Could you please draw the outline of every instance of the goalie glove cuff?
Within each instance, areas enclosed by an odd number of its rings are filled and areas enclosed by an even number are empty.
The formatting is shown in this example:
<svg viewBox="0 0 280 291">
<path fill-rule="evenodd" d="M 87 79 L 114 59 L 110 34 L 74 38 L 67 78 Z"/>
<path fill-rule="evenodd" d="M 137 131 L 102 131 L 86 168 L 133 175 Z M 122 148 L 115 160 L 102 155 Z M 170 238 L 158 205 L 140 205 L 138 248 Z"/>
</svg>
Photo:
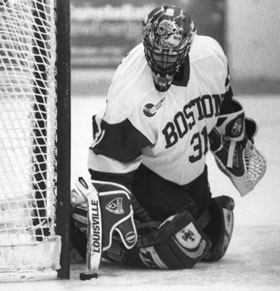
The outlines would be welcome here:
<svg viewBox="0 0 280 291">
<path fill-rule="evenodd" d="M 221 135 L 235 141 L 240 141 L 244 139 L 245 133 L 245 114 L 241 104 L 235 100 L 233 99 L 232 101 L 232 105 L 234 112 L 229 114 L 219 115 L 216 127 Z"/>
<path fill-rule="evenodd" d="M 245 117 L 244 109 L 240 103 L 234 99 L 232 101 L 233 112 L 229 114 L 219 115 L 217 122 L 216 127 L 218 131 L 222 136 L 237 142 L 237 141 L 241 141 L 247 138 L 253 142 L 253 140 L 258 130 L 256 122 L 251 118 Z"/>
</svg>

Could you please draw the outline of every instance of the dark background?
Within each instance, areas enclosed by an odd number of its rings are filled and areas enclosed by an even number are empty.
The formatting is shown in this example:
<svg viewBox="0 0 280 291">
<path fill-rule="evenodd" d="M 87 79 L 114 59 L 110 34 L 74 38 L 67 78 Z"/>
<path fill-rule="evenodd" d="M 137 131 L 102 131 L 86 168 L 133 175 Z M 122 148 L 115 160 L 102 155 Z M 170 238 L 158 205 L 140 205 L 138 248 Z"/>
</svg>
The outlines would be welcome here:
<svg viewBox="0 0 280 291">
<path fill-rule="evenodd" d="M 121 0 L 117 1 L 111 0 L 71 0 L 71 32 L 72 54 L 72 67 L 77 68 L 106 68 L 113 68 L 117 66 L 124 55 L 138 43 L 141 41 L 141 23 L 145 16 L 154 8 L 167 3 L 156 0 L 141 0 Z M 203 34 L 211 36 L 218 40 L 225 50 L 225 7 L 224 0 L 170 0 L 167 4 L 174 4 L 184 10 L 190 15 L 198 29 L 198 34 Z"/>
</svg>

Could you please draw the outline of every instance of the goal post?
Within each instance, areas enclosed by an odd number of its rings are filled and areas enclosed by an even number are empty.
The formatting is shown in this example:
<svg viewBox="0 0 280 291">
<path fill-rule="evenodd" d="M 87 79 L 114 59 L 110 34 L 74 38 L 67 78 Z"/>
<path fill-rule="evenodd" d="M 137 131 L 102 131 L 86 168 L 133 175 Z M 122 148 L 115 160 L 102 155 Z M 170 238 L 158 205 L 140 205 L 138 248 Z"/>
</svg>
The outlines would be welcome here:
<svg viewBox="0 0 280 291">
<path fill-rule="evenodd" d="M 70 0 L 65 0 L 61 1 L 57 0 L 57 68 L 57 95 L 58 99 L 57 103 L 58 113 L 57 112 L 58 117 L 57 132 L 58 130 L 57 141 L 58 160 L 57 169 L 58 174 L 57 187 L 57 209 L 56 213 L 57 219 L 57 233 L 62 237 L 62 244 L 60 260 L 61 267 L 58 271 L 58 278 L 63 279 L 68 279 L 70 276 L 70 259 L 69 255 L 70 251 L 70 226 L 71 206 L 70 197 L 71 189 L 70 185 L 71 175 L 71 104 L 70 100 L 71 96 L 71 52 L 70 48 L 71 44 L 70 37 Z"/>
<path fill-rule="evenodd" d="M 0 0 L 0 281 L 13 281 L 23 279 L 28 280 L 62 278 L 69 278 L 69 265 L 70 200 L 70 122 L 71 118 L 70 101 L 70 0 Z"/>
</svg>

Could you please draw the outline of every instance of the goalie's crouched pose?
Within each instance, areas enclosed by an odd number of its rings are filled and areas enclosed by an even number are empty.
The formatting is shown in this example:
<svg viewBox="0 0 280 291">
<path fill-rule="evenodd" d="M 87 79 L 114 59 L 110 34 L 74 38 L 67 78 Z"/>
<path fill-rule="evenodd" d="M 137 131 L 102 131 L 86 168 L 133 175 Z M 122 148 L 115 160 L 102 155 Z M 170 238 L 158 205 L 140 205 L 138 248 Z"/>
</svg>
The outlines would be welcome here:
<svg viewBox="0 0 280 291">
<path fill-rule="evenodd" d="M 227 59 L 220 45 L 213 38 L 197 35 L 193 21 L 185 12 L 174 6 L 162 6 L 151 11 L 143 23 L 143 42 L 136 46 L 123 60 L 116 72 L 108 92 L 105 112 L 93 117 L 93 143 L 89 149 L 88 164 L 92 185 L 97 189 L 102 215 L 102 243 L 103 257 L 118 263 L 143 267 L 165 269 L 191 268 L 201 261 L 218 261 L 225 255 L 232 236 L 234 200 L 227 196 L 213 197 L 209 186 L 206 159 L 206 155 L 210 150 L 214 155 L 219 167 L 231 180 L 242 196 L 253 190 L 265 171 L 265 160 L 252 143 L 256 130 L 256 123 L 246 117 L 241 104 L 234 100 L 230 82 Z M 87 239 L 87 205 L 77 198 L 83 187 L 78 187 L 73 192 L 73 215 L 72 244 L 85 258 Z"/>
<path fill-rule="evenodd" d="M 220 259 L 224 256 L 230 241 L 233 229 L 233 213 L 234 203 L 231 198 L 223 196 L 211 199 L 199 211 L 186 191 L 177 189 L 177 187 L 163 180 L 159 179 L 152 174 L 146 183 L 154 182 L 163 197 L 162 202 L 158 202 L 158 209 L 151 210 L 154 219 L 142 208 L 127 188 L 116 183 L 92 180 L 91 182 L 95 187 L 99 195 L 102 217 L 102 235 L 103 258 L 119 263 L 133 266 L 164 269 L 173 269 L 192 268 L 199 260 L 210 261 L 215 261 Z M 73 210 L 72 243 L 82 256 L 86 259 L 87 245 L 87 202 L 78 203 L 74 202 L 79 194 L 78 188 L 72 190 Z M 208 185 L 203 185 L 206 180 L 204 173 L 191 188 L 201 190 L 205 187 L 206 192 Z M 138 179 L 141 186 L 136 192 L 146 190 L 146 186 Z M 177 199 L 169 198 L 169 190 Z M 161 219 L 170 214 L 165 220 Z"/>
</svg>

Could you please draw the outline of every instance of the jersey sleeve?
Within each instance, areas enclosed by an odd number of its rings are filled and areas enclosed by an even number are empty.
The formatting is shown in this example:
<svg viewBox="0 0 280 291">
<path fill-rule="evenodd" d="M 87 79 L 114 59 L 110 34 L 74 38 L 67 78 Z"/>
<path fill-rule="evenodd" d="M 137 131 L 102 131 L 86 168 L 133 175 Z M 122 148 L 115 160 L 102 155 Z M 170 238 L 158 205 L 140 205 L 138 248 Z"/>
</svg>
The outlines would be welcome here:
<svg viewBox="0 0 280 291">
<path fill-rule="evenodd" d="M 94 142 L 89 150 L 88 163 L 88 167 L 92 178 L 105 181 L 116 182 L 126 186 L 130 189 L 133 179 L 133 173 L 139 166 L 142 160 L 142 149 L 151 143 L 148 138 L 135 127 L 128 118 L 127 118 L 120 122 L 116 123 L 108 123 L 106 120 L 102 119 L 98 122 L 96 115 L 93 119 Z"/>
<path fill-rule="evenodd" d="M 232 88 L 230 76 L 230 71 L 229 67 L 228 60 L 222 48 L 219 43 L 215 41 L 217 48 L 218 46 L 217 51 L 220 51 L 220 58 L 222 58 L 223 69 L 221 71 L 223 72 L 222 81 L 223 83 L 224 81 L 224 92 L 223 99 L 221 103 L 220 112 L 220 114 L 227 114 L 233 112 L 232 105 L 233 92 Z"/>
<path fill-rule="evenodd" d="M 107 95 L 107 100 L 105 112 L 96 116 L 93 121 L 94 135 L 94 141 L 89 151 L 88 162 L 88 167 L 92 173 L 105 175 L 110 178 L 116 177 L 118 183 L 123 178 L 131 181 L 132 174 L 139 166 L 142 160 L 142 149 L 155 142 L 155 130 L 151 122 L 143 120 L 143 116 L 142 104 L 153 87 L 153 82 L 150 76 L 150 71 L 145 59 L 142 42 L 125 57 L 116 71 Z"/>
<path fill-rule="evenodd" d="M 205 80 L 210 84 L 217 84 L 217 87 L 212 88 L 213 92 L 217 91 L 217 93 L 222 94 L 222 98 L 220 106 L 220 114 L 224 114 L 229 113 L 232 111 L 231 105 L 233 96 L 233 92 L 230 79 L 230 72 L 229 67 L 228 60 L 220 44 L 213 38 L 208 36 L 204 36 L 198 35 L 195 39 L 190 53 L 192 61 L 195 63 L 194 69 L 199 70 L 195 73 L 200 76 L 201 80 Z"/>
<path fill-rule="evenodd" d="M 120 122 L 113 124 L 109 123 L 103 119 L 101 121 L 99 130 L 100 134 L 96 136 L 96 140 L 91 147 L 91 150 L 97 155 L 102 155 L 107 157 L 118 161 L 124 163 L 129 163 L 137 159 L 141 156 L 141 150 L 148 145 L 151 144 L 147 137 L 135 127 L 127 117 L 126 119 Z"/>
<path fill-rule="evenodd" d="M 229 67 L 228 60 L 221 46 L 215 39 L 209 37 L 207 38 L 211 40 L 209 42 L 209 46 L 213 51 L 213 52 L 216 57 L 212 59 L 217 63 L 217 67 L 215 70 L 214 74 L 216 73 L 219 77 L 221 81 L 221 84 L 224 84 L 224 91 L 223 98 L 221 104 L 220 110 L 220 114 L 225 114 L 230 113 L 233 111 L 232 106 L 233 90 L 232 89 L 230 77 L 230 71 Z"/>
<path fill-rule="evenodd" d="M 209 40 L 209 46 L 215 56 L 215 57 L 211 59 L 216 62 L 215 70 L 213 73 L 214 75 L 216 74 L 219 79 L 221 83 L 224 87 L 223 90 L 224 92 L 221 104 L 220 110 L 220 114 L 227 114 L 232 112 L 233 111 L 232 104 L 233 92 L 231 84 L 230 75 L 230 71 L 229 67 L 228 60 L 221 46 L 215 39 L 209 37 L 205 37 Z"/>
<path fill-rule="evenodd" d="M 228 114 L 233 112 L 232 103 L 233 96 L 233 92 L 230 80 L 230 73 L 228 65 L 227 67 L 227 74 L 225 80 L 225 92 L 223 100 L 221 104 L 220 110 L 220 114 Z"/>
</svg>

